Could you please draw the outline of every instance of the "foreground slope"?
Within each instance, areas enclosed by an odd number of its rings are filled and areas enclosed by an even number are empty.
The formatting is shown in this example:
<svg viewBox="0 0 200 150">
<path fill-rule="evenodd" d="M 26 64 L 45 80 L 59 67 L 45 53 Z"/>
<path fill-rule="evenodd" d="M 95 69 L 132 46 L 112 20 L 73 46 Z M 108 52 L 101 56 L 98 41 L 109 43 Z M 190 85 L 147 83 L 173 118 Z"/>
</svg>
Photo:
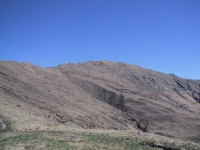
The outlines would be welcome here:
<svg viewBox="0 0 200 150">
<path fill-rule="evenodd" d="M 150 132 L 173 137 L 183 139 L 189 139 L 197 142 L 200 141 L 200 81 L 196 80 L 183 79 L 171 74 L 165 74 L 146 69 L 133 65 L 122 63 L 115 63 L 104 61 L 90 62 L 74 64 L 62 64 L 57 67 L 47 68 L 43 68 L 27 63 L 19 63 L 0 61 L 0 110 L 3 115 L 10 118 L 14 123 L 15 128 L 34 128 L 38 127 L 43 128 L 54 128 L 58 125 L 62 124 L 63 129 L 66 126 L 70 127 L 95 128 L 122 130 L 128 130 L 135 128 L 146 132 Z"/>
</svg>

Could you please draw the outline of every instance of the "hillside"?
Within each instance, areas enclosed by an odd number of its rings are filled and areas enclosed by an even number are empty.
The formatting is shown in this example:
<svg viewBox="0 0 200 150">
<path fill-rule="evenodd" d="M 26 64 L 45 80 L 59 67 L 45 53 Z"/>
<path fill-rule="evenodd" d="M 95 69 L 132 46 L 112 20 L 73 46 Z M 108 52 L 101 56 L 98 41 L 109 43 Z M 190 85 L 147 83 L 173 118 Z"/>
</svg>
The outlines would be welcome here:
<svg viewBox="0 0 200 150">
<path fill-rule="evenodd" d="M 69 127 L 73 128 L 96 129 L 130 130 L 137 129 L 143 131 L 176 138 L 184 140 L 191 140 L 195 142 L 200 142 L 200 80 L 183 79 L 173 74 L 165 74 L 147 69 L 142 68 L 138 66 L 122 63 L 116 63 L 105 61 L 89 62 L 73 64 L 63 64 L 56 67 L 44 68 L 27 63 L 19 63 L 7 61 L 0 61 L 0 113 L 11 120 L 14 128 L 19 130 L 36 128 L 45 129 L 52 129 Z"/>
</svg>

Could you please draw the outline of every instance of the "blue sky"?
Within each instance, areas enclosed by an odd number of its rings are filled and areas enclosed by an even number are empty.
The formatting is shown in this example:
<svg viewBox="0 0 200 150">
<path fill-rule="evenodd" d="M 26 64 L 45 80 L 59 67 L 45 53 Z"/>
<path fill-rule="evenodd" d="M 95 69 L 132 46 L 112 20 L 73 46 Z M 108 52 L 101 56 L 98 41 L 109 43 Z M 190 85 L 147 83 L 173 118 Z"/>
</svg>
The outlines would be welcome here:
<svg viewBox="0 0 200 150">
<path fill-rule="evenodd" d="M 198 0 L 0 0 L 0 60 L 10 60 L 20 62 L 29 62 L 43 67 L 56 66 L 62 63 L 70 63 L 83 62 L 93 60 L 106 60 L 116 62 L 124 62 L 138 65 L 142 67 L 166 73 L 172 73 L 185 78 L 200 79 L 200 1 Z"/>
</svg>

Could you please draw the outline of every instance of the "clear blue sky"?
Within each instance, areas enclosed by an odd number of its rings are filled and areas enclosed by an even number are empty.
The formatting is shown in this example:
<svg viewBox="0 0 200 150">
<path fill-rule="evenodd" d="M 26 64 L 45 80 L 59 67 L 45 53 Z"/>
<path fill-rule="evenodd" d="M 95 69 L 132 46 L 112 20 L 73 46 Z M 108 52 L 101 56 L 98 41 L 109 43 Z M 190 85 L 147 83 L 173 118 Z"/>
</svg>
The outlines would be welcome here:
<svg viewBox="0 0 200 150">
<path fill-rule="evenodd" d="M 166 73 L 172 73 L 185 78 L 200 79 L 200 0 L 0 0 L 0 60 L 11 60 L 19 62 L 29 62 L 43 67 L 56 66 L 62 63 L 70 63 L 83 62 L 91 60 L 105 60 L 117 62 L 124 62 L 137 65 L 154 70 Z"/>
</svg>

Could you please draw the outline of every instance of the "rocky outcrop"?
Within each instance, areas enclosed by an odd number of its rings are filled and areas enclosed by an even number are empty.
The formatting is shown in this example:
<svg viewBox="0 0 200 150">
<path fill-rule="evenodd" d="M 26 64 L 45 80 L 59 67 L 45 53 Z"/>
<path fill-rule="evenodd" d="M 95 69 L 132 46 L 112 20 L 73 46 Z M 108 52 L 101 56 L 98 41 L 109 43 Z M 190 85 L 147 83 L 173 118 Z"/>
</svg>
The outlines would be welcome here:
<svg viewBox="0 0 200 150">
<path fill-rule="evenodd" d="M 143 119 L 139 120 L 139 122 L 137 126 L 138 128 L 145 132 L 148 132 L 149 130 L 149 123 L 148 119 Z"/>
<path fill-rule="evenodd" d="M 199 103 L 200 103 L 200 88 L 198 84 L 198 81 L 192 80 L 190 80 L 186 79 L 188 80 L 181 79 L 177 77 L 175 77 L 173 78 L 175 82 L 177 85 L 176 89 L 175 87 L 174 90 L 174 91 L 184 98 L 187 99 L 186 94 L 193 98 L 195 100 Z"/>
<path fill-rule="evenodd" d="M 1 130 L 0 128 L 0 133 L 7 132 L 7 128 L 5 123 L 0 119 L 0 124 Z"/>
<path fill-rule="evenodd" d="M 91 95 L 101 101 L 105 102 L 114 107 L 124 112 L 126 112 L 128 108 L 127 107 L 125 104 L 125 98 L 123 94 L 121 93 L 117 94 L 117 93 L 107 89 L 106 88 L 94 83 L 94 82 L 84 80 L 75 78 L 70 78 L 72 82 L 76 84 L 78 86 L 83 89 L 87 92 L 93 94 Z"/>
</svg>

